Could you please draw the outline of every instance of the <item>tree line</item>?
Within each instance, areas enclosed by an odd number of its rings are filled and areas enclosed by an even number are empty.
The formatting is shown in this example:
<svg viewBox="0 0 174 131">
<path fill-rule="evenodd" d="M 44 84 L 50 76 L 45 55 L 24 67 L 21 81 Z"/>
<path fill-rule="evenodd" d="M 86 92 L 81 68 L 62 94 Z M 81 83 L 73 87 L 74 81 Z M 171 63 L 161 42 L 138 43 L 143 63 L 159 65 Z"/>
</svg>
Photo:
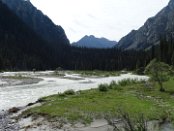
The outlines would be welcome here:
<svg viewBox="0 0 174 131">
<path fill-rule="evenodd" d="M 69 45 L 65 45 L 63 40 L 53 47 L 52 44 L 44 40 L 39 36 L 29 27 L 24 23 L 0 1 L 0 62 L 0 70 L 34 70 L 32 69 L 41 70 L 54 70 L 59 67 L 70 70 L 123 70 L 127 70 L 144 69 L 151 60 L 155 58 L 170 65 L 174 65 L 174 40 L 173 35 L 169 35 L 165 37 L 161 37 L 160 44 L 152 46 L 152 48 L 145 50 L 125 50 L 116 48 L 108 49 L 97 49 L 85 48 L 73 47 Z"/>
<path fill-rule="evenodd" d="M 143 70 L 151 60 L 155 58 L 160 61 L 164 62 L 170 65 L 174 65 L 174 41 L 173 37 L 168 38 L 166 37 L 162 37 L 159 45 L 153 45 L 150 49 L 144 50 L 124 50 L 116 48 L 108 49 L 96 49 L 82 48 L 72 47 L 71 50 L 71 54 L 69 62 L 70 62 L 70 67 L 68 68 L 75 70 L 125 70 L 130 70 L 141 69 Z"/>
</svg>

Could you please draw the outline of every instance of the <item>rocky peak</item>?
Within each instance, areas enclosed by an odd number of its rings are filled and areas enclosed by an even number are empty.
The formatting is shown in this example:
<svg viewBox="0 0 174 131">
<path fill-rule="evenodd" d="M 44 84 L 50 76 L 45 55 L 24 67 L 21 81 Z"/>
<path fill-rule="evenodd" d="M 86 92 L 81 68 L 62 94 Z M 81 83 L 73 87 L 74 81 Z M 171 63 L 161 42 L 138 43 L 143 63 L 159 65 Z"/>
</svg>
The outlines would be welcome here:
<svg viewBox="0 0 174 131">
<path fill-rule="evenodd" d="M 174 0 L 170 0 L 169 5 L 170 8 L 174 9 Z"/>
<path fill-rule="evenodd" d="M 174 0 L 170 0 L 169 4 L 164 8 L 155 16 L 148 19 L 142 27 L 135 31 L 133 31 L 131 32 L 120 40 L 117 46 L 124 49 L 138 49 L 136 50 L 143 49 L 148 49 L 155 45 L 156 45 L 160 43 L 161 36 L 162 38 L 163 36 L 167 38 L 170 33 L 171 35 L 171 32 L 174 32 L 174 21 L 173 23 L 174 17 Z"/>
<path fill-rule="evenodd" d="M 105 38 L 97 38 L 93 35 L 89 35 L 88 37 L 87 35 L 85 36 L 77 42 L 71 44 L 74 46 L 80 47 L 93 48 L 110 48 L 114 47 L 117 43 L 116 41 L 111 41 Z"/>
<path fill-rule="evenodd" d="M 58 46 L 67 45 L 69 46 L 69 41 L 62 27 L 54 24 L 50 19 L 39 10 L 35 7 L 34 7 L 30 1 L 31 0 L 0 0 L 4 3 L 16 14 L 19 18 L 31 28 L 41 37 L 46 41 L 52 44 L 52 46 L 58 48 Z"/>
</svg>

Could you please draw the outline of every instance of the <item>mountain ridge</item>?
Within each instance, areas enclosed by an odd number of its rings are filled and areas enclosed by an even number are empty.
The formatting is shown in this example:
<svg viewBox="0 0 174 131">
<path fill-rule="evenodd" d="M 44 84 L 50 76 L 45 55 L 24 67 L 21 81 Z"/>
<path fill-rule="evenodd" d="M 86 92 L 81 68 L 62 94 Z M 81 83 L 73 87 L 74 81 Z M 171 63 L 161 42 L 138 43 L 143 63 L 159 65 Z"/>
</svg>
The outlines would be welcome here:
<svg viewBox="0 0 174 131">
<path fill-rule="evenodd" d="M 98 38 L 93 35 L 87 35 L 85 36 L 78 41 L 73 43 L 72 42 L 72 46 L 80 47 L 89 48 L 100 48 L 98 49 L 103 48 L 110 48 L 114 47 L 117 43 L 116 41 L 111 41 L 103 37 L 102 38 Z"/>
<path fill-rule="evenodd" d="M 29 0 L 0 0 L 4 3 L 22 20 L 40 36 L 46 41 L 56 48 L 60 48 L 60 46 L 64 46 L 62 45 L 69 46 L 70 45 L 67 37 L 63 28 L 60 26 L 54 24 L 51 19 L 50 19 L 34 6 L 32 4 Z"/>
<path fill-rule="evenodd" d="M 146 49 L 150 48 L 154 45 L 158 45 L 160 42 L 161 37 L 165 37 L 169 39 L 172 32 L 174 32 L 174 13 L 173 15 L 174 9 L 174 0 L 171 0 L 166 7 L 164 7 L 158 14 L 153 17 L 149 18 L 144 24 L 144 25 L 137 30 L 133 30 L 121 39 L 118 43 L 117 47 L 125 49 L 135 49 L 137 50 L 142 49 Z"/>
</svg>

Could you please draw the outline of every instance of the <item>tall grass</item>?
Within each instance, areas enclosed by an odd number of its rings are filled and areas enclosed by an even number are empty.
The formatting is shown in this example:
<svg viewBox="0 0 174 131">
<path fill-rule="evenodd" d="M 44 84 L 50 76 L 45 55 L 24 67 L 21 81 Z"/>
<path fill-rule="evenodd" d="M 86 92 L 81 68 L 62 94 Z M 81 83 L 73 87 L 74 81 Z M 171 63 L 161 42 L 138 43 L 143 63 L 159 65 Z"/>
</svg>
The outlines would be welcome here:
<svg viewBox="0 0 174 131">
<path fill-rule="evenodd" d="M 128 86 L 135 84 L 138 84 L 143 82 L 144 81 L 139 81 L 135 79 L 136 80 L 127 79 L 125 80 L 124 80 L 117 82 L 113 81 L 109 84 L 100 84 L 98 88 L 100 90 L 98 91 L 105 92 L 106 92 L 110 89 L 118 90 L 122 90 L 123 87 Z"/>
</svg>

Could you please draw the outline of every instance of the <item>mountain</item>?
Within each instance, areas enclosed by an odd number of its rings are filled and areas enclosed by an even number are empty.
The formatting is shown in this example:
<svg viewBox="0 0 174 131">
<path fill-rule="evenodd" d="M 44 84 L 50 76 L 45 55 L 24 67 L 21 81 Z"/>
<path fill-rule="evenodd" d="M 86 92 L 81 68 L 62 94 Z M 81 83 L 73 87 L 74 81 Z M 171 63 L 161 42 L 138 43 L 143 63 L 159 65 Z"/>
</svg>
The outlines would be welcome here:
<svg viewBox="0 0 174 131">
<path fill-rule="evenodd" d="M 51 45 L 56 48 L 59 48 L 64 45 L 69 45 L 69 40 L 68 40 L 66 35 L 62 27 L 60 26 L 55 25 L 50 19 L 39 10 L 35 7 L 32 4 L 29 0 L 1 0 L 20 18 L 31 28 L 40 36 L 45 40 L 51 44 L 49 45 Z"/>
<path fill-rule="evenodd" d="M 137 30 L 134 30 L 120 40 L 117 46 L 118 47 L 125 49 L 138 49 L 136 50 L 143 49 L 147 49 L 151 47 L 153 45 L 157 45 L 160 43 L 160 39 L 164 37 L 169 38 L 170 38 L 174 31 L 174 0 L 171 0 L 167 6 L 160 11 L 157 15 L 153 17 L 148 19 L 142 27 Z"/>
<path fill-rule="evenodd" d="M 117 43 L 118 42 L 107 40 L 109 39 L 103 38 L 96 38 L 96 37 L 92 35 L 90 36 L 85 36 L 77 42 L 76 42 L 71 45 L 78 47 L 94 48 L 110 48 L 114 47 Z"/>
<path fill-rule="evenodd" d="M 54 60 L 58 58 L 57 57 L 55 58 L 55 53 L 52 48 L 51 46 L 50 46 L 39 36 L 29 27 L 15 14 L 0 0 L 0 52 L 0 70 L 4 70 L 8 69 L 13 70 L 30 70 L 34 68 L 41 70 L 44 69 L 49 69 L 53 68 L 57 61 Z"/>
</svg>

